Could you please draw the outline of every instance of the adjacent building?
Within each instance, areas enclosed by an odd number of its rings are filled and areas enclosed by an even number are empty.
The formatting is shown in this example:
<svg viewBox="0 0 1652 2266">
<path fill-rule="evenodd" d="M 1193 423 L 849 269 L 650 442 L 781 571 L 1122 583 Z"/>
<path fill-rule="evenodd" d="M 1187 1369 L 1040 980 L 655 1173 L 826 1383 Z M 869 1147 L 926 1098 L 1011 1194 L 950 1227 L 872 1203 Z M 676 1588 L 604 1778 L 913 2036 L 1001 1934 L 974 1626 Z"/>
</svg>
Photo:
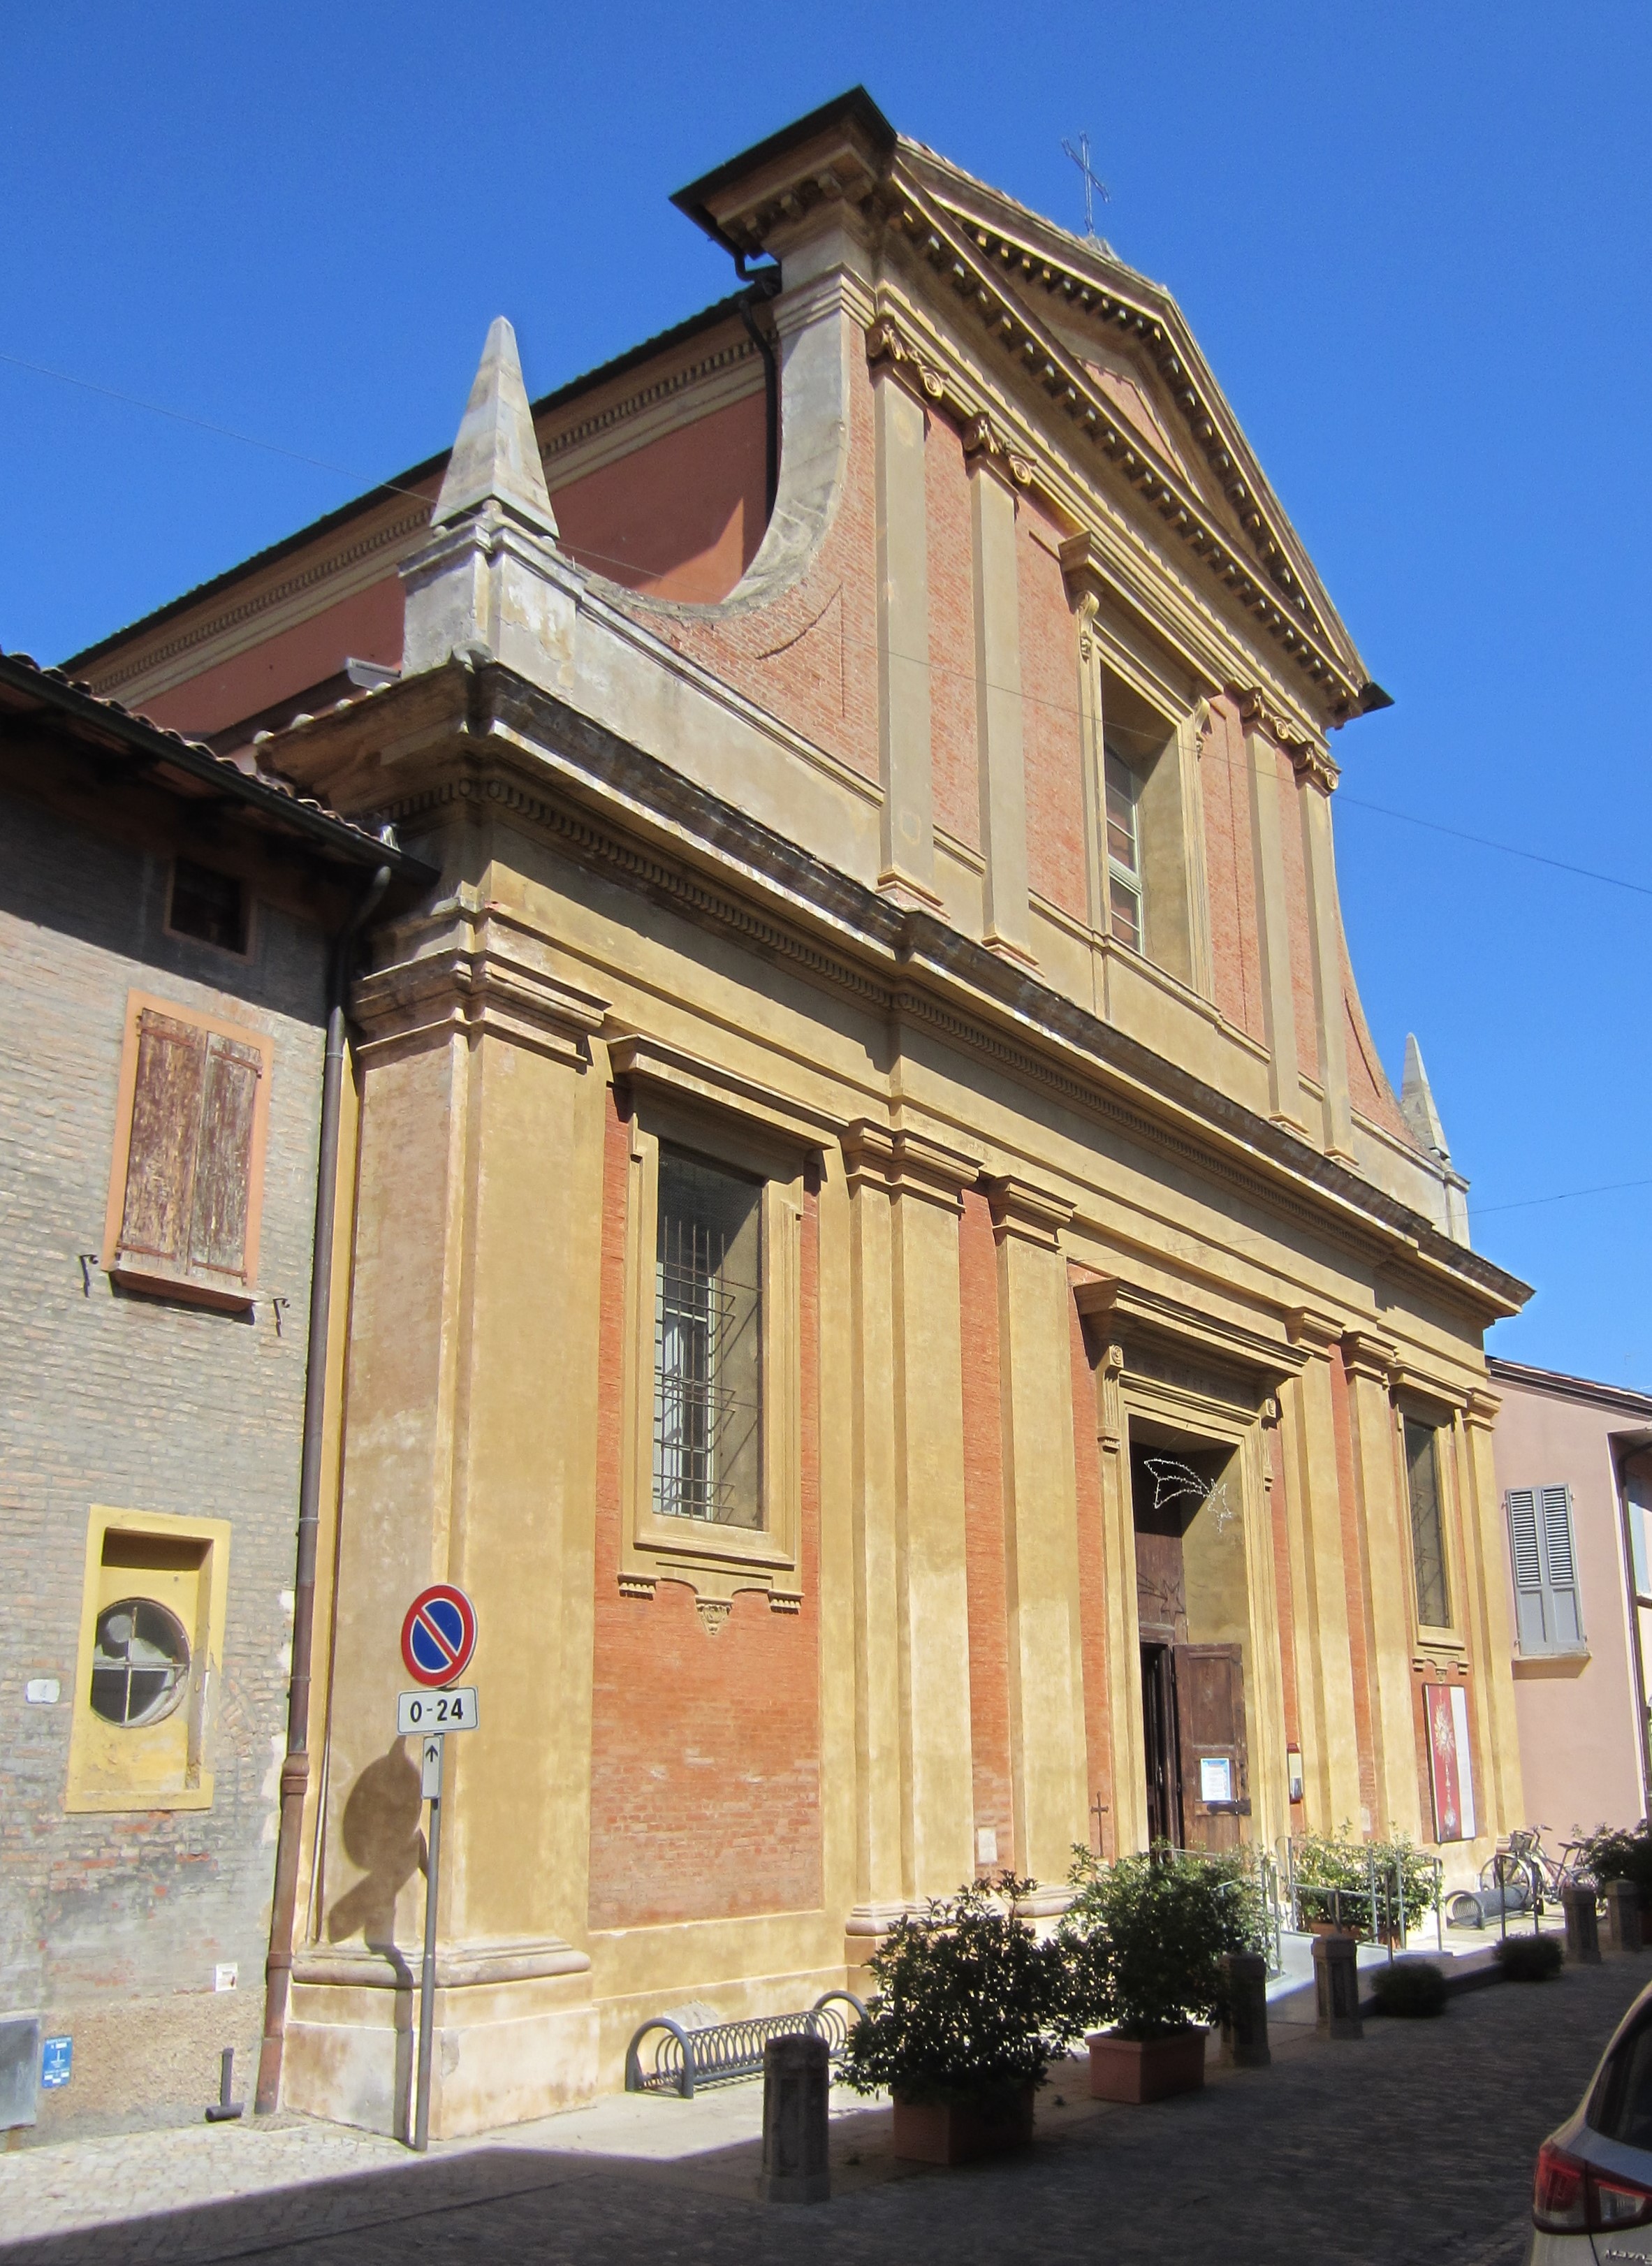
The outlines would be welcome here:
<svg viewBox="0 0 1652 2266">
<path fill-rule="evenodd" d="M 40 2119 L 47 2131 L 197 2111 L 218 2093 L 221 2050 L 235 2047 L 248 2087 L 262 2021 L 277 1809 L 285 1753 L 329 966 L 334 943 L 376 877 L 423 870 L 370 834 L 15 655 L 0 658 L 0 1202 L 5 1388 L 0 1426 L 0 1537 L 12 1607 L 0 1633 L 6 1730 L 0 1772 L 0 2018 L 34 2018 L 50 2050 Z"/>
<path fill-rule="evenodd" d="M 507 322 L 494 324 L 454 449 L 75 661 L 91 684 L 406 843 L 441 874 L 419 903 L 375 916 L 351 1013 L 332 1439 L 315 1587 L 309 1763 L 293 1770 L 265 2059 L 294 2105 L 389 2131 L 404 2127 L 422 1907 L 420 1774 L 395 1727 L 403 1611 L 432 1578 L 461 1583 L 477 1605 L 481 1728 L 449 1743 L 434 2131 L 471 2131 L 615 2087 L 635 2026 L 690 1998 L 735 2014 L 795 2007 L 857 1975 L 894 1916 L 972 1875 L 1012 1868 L 1056 1910 L 1075 1846 L 1272 1845 L 1294 1830 L 1413 1834 L 1467 1880 L 1524 1810 L 1483 1330 L 1528 1294 L 1467 1242 L 1463 1196 L 1417 1060 L 1394 1094 L 1364 1023 L 1339 916 L 1332 820 L 1341 731 L 1385 704 L 1168 291 L 909 141 L 858 91 L 695 182 L 676 201 L 739 266 L 734 297 L 532 406 Z"/>
<path fill-rule="evenodd" d="M 1652 1503 L 1652 1400 L 1649 1396 L 1494 1357 L 1488 1367 L 1502 1401 L 1494 1455 L 1504 1514 L 1504 1562 L 1514 1641 L 1513 1676 L 1526 1803 L 1531 1822 L 1542 1824 L 1550 1849 L 1604 1824 L 1634 1825 L 1648 1809 L 1648 1657 L 1652 1656 L 1652 1564 L 1646 1524 Z"/>
</svg>

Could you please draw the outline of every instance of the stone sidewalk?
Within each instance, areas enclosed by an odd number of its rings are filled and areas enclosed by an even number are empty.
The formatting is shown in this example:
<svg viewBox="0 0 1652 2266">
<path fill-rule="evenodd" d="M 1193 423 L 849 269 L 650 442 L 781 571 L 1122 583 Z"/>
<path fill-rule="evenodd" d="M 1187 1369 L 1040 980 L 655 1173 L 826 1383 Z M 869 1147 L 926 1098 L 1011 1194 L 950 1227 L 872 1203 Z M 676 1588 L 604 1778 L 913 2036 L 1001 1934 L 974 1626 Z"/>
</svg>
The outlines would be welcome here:
<svg viewBox="0 0 1652 2266">
<path fill-rule="evenodd" d="M 1089 2102 L 1081 2066 L 1064 2065 L 1040 2100 L 1038 2143 L 1027 2159 L 944 2174 L 893 2161 L 888 2111 L 840 2095 L 833 2127 L 835 2195 L 829 2205 L 778 2211 L 755 2201 L 760 2087 L 734 2087 L 694 2102 L 626 2098 L 413 2160 L 393 2144 L 296 2120 L 137 2134 L 33 2149 L 0 2158 L 0 2266 L 205 2266 L 210 2261 L 256 2256 L 282 2266 L 420 2266 L 480 2254 L 545 2266 L 768 2261 L 783 2249 L 791 2266 L 944 2256 L 952 2262 L 1099 2251 L 1123 2263 L 1220 2257 L 1236 2266 L 1279 2266 L 1279 2262 L 1405 2262 L 1405 2266 L 1518 2266 L 1527 2250 L 1530 2175 L 1538 2142 L 1575 2104 L 1612 2024 L 1652 1970 L 1652 1959 L 1568 1972 L 1549 1985 L 1501 1985 L 1456 2002 L 1437 2023 L 1368 2022 L 1363 2042 L 1333 2044 L 1276 2012 L 1272 2069 L 1212 2072 L 1204 2094 L 1130 2110 Z"/>
</svg>

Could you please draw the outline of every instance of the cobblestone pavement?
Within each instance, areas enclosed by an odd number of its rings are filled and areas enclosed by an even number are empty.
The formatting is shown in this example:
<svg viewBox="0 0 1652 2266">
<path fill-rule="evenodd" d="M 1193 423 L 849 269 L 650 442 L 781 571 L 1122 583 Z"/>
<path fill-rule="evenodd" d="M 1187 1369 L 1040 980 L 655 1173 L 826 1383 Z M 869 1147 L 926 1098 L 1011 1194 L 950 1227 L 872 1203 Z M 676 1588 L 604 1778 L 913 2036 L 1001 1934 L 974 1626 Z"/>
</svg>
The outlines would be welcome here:
<svg viewBox="0 0 1652 2266">
<path fill-rule="evenodd" d="M 1072 2255 L 1134 2262 L 1391 2262 L 1402 2266 L 1517 2266 L 1526 2255 L 1530 2175 L 1538 2142 L 1574 2105 L 1612 2026 L 1652 1968 L 1640 1962 L 1571 1971 L 1548 1985 L 1498 1985 L 1456 2001 L 1436 2023 L 1368 2021 L 1363 2042 L 1331 2044 L 1276 2007 L 1271 2070 L 1212 2072 L 1205 2094 L 1137 2109 L 1089 2103 L 1079 2066 L 1061 2069 L 1039 2104 L 1039 2139 L 1030 2157 L 943 2173 L 894 2164 L 886 2109 L 842 2106 L 833 2123 L 834 2200 L 812 2209 L 765 2207 L 754 2200 L 759 2089 L 745 2087 L 696 2102 L 628 2100 L 413 2160 L 392 2144 L 298 2121 L 144 2134 L 33 2149 L 0 2159 L 0 2266 L 187 2266 L 253 2255 L 280 2266 L 428 2266 L 480 2255 L 539 2265 L 737 2266 L 784 2255 L 789 2266 L 831 2266 L 936 2255 L 961 2262 Z"/>
</svg>

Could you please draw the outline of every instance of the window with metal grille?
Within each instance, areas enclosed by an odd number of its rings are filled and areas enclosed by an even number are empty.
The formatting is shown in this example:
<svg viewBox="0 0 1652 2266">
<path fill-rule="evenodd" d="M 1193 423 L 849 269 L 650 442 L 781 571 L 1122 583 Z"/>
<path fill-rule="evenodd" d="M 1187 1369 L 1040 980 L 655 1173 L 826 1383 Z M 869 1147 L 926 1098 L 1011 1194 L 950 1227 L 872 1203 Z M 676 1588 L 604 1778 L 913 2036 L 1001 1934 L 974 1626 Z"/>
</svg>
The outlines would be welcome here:
<svg viewBox="0 0 1652 2266">
<path fill-rule="evenodd" d="M 1403 1425 L 1419 1626 L 1445 1629 L 1451 1626 L 1450 1597 L 1439 1480 L 1438 1442 L 1436 1428 L 1408 1417 Z"/>
<path fill-rule="evenodd" d="M 761 1185 L 662 1144 L 658 1168 L 654 1371 L 654 1497 L 655 1514 L 748 1528 L 762 1525 Z"/>
<path fill-rule="evenodd" d="M 1138 806 L 1141 784 L 1134 771 L 1109 746 L 1105 752 L 1106 822 L 1111 932 L 1114 937 L 1137 953 L 1144 950 L 1144 915 Z"/>
<path fill-rule="evenodd" d="M 1579 1651 L 1583 1644 L 1568 1486 L 1555 1483 L 1508 1491 L 1505 1497 L 1517 1608 L 1517 1637 L 1521 1651 L 1526 1654 Z"/>
</svg>

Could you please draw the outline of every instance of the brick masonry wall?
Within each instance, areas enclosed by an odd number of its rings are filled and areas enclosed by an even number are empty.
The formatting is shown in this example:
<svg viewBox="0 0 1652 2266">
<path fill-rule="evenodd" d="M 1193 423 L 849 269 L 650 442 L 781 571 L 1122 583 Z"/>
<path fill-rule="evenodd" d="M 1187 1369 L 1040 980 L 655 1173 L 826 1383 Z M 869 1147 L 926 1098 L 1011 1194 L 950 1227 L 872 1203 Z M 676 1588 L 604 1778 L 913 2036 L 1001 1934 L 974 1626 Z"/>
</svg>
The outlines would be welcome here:
<svg viewBox="0 0 1652 2266">
<path fill-rule="evenodd" d="M 1086 865 L 1078 691 L 1077 631 L 1058 556 L 1059 531 L 1030 498 L 1020 497 L 1017 508 L 1017 550 L 1020 639 L 1027 869 L 1029 887 L 1080 922 L 1087 920 Z"/>
<path fill-rule="evenodd" d="M 879 740 L 873 397 L 863 351 L 852 357 L 849 398 L 850 446 L 842 491 L 825 537 L 807 571 L 773 602 L 713 621 L 646 615 L 647 625 L 811 741 L 874 782 L 879 777 Z"/>
<path fill-rule="evenodd" d="M 1255 905 L 1254 855 L 1244 742 L 1239 721 L 1230 701 L 1213 700 L 1211 728 L 1203 743 L 1201 764 L 1215 1004 L 1230 1022 L 1261 1043 L 1264 1039 Z"/>
<path fill-rule="evenodd" d="M 935 825 L 970 849 L 980 850 L 976 693 L 974 618 L 974 577 L 969 488 L 960 435 L 943 418 L 930 413 L 925 448 L 926 563 L 929 620 L 932 801 Z"/>
<path fill-rule="evenodd" d="M 34 2011 L 77 2038 L 72 2086 L 42 2099 L 46 2132 L 71 2117 L 200 2105 L 216 2094 L 217 2045 L 252 2046 L 259 2021 L 286 1700 L 321 1061 L 325 941 L 320 932 L 260 903 L 249 963 L 163 934 L 166 861 L 75 830 L 39 806 L 8 798 L 0 815 L 0 1324 L 8 1354 L 0 1438 L 0 1558 L 12 1608 L 0 1628 L 0 2012 Z M 127 992 L 135 987 L 235 1019 L 275 1039 L 258 1303 L 250 1319 L 116 1291 L 95 1266 L 84 1284 L 78 1255 L 101 1246 Z M 94 1504 L 230 1520 L 232 1531 L 223 1670 L 208 1751 L 216 1787 L 210 1810 L 69 1815 L 63 1811 L 89 1509 Z M 56 1678 L 62 1695 L 56 1706 L 25 1704 L 26 1681 Z M 215 1964 L 238 1964 L 239 1992 L 212 2001 Z M 287 1299 L 278 1335 L 271 1298 Z"/>
<path fill-rule="evenodd" d="M 589 1925 L 598 1929 L 819 1908 L 822 1901 L 819 1695 L 818 1224 L 815 1194 L 806 1194 L 801 1248 L 803 1400 L 801 1610 L 778 1614 L 760 1591 L 737 1593 L 727 1621 L 714 1636 L 701 1624 L 688 1585 L 662 1580 L 648 1600 L 619 1593 L 620 1449 L 627 1130 L 610 1092 L 604 1177 L 603 1336 L 600 1349 L 589 1894 Z"/>
</svg>

